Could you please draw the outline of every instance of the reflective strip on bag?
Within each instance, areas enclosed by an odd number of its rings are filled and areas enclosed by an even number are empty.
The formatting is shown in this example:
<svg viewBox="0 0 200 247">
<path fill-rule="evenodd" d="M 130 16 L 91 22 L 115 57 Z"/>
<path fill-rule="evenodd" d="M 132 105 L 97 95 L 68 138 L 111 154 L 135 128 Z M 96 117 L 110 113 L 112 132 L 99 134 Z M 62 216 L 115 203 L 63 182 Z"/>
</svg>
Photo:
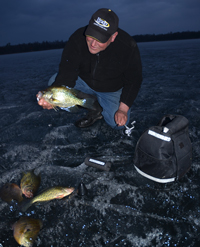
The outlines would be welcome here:
<svg viewBox="0 0 200 247">
<path fill-rule="evenodd" d="M 156 182 L 161 183 L 166 183 L 173 182 L 177 179 L 175 177 L 171 178 L 157 178 L 145 173 L 138 168 L 139 167 L 134 166 L 138 173 L 147 178 Z"/>
<path fill-rule="evenodd" d="M 150 130 L 149 129 L 148 134 L 157 138 L 168 142 L 171 141 L 171 138 L 157 133 L 154 131 Z"/>
</svg>

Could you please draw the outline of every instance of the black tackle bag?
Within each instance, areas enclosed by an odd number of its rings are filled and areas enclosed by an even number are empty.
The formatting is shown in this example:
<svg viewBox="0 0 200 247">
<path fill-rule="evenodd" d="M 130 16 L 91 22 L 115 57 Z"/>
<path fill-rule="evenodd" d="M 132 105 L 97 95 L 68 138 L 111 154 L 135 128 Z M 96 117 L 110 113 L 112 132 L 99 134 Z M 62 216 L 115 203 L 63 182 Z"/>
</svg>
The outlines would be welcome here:
<svg viewBox="0 0 200 247">
<path fill-rule="evenodd" d="M 184 116 L 176 115 L 167 115 L 162 118 L 157 126 L 153 126 L 148 129 L 143 133 L 138 141 L 135 149 L 134 162 L 135 167 L 138 172 L 149 179 L 153 180 L 160 183 L 165 183 L 172 182 L 180 178 L 190 169 L 192 161 L 192 147 L 189 136 L 188 129 L 188 120 Z"/>
</svg>

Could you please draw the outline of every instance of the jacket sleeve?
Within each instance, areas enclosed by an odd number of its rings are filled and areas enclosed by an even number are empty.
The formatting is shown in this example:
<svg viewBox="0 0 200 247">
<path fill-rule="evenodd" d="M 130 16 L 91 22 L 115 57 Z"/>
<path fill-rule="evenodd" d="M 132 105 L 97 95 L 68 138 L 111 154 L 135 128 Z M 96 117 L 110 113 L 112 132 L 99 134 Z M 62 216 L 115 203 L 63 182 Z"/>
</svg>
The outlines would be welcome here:
<svg viewBox="0 0 200 247">
<path fill-rule="evenodd" d="M 56 86 L 65 85 L 70 87 L 74 87 L 75 85 L 75 83 L 78 77 L 79 72 L 80 60 L 80 49 L 78 45 L 76 44 L 76 40 L 72 35 L 67 42 L 63 50 L 60 63 L 59 66 L 59 71 L 54 83 L 51 85 Z"/>
<path fill-rule="evenodd" d="M 142 67 L 140 55 L 138 47 L 136 43 L 135 43 L 132 50 L 131 55 L 128 62 L 126 69 L 124 73 L 123 80 L 123 87 L 121 96 L 120 101 L 121 102 L 125 103 L 127 106 L 131 107 L 133 103 L 136 98 L 138 93 L 141 86 L 142 80 Z"/>
</svg>

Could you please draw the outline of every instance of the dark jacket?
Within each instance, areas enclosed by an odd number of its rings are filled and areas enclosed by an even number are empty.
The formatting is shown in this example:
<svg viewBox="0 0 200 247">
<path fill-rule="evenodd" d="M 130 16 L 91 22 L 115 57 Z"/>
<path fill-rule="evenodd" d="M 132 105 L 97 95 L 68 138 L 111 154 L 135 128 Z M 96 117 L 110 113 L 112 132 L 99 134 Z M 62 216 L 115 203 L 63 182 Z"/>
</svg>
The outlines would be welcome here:
<svg viewBox="0 0 200 247">
<path fill-rule="evenodd" d="M 91 54 L 88 49 L 84 32 L 87 27 L 83 27 L 74 32 L 69 39 L 63 51 L 61 61 L 59 67 L 59 72 L 53 85 L 66 85 L 70 87 L 74 87 L 78 76 L 82 79 L 94 90 L 100 92 L 113 92 L 123 88 L 120 101 L 131 107 L 131 106 L 137 95 L 141 85 L 142 79 L 142 68 L 139 50 L 137 45 L 133 38 L 123 30 L 118 29 L 118 34 L 115 40 L 103 51 L 97 54 Z"/>
</svg>

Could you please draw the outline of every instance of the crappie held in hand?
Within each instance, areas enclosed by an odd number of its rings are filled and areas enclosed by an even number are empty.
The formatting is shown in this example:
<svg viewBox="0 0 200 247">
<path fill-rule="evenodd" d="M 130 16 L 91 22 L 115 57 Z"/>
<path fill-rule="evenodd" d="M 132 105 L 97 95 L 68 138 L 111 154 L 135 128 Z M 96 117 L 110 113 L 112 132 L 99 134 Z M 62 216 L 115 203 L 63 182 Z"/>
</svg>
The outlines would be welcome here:
<svg viewBox="0 0 200 247">
<path fill-rule="evenodd" d="M 18 244 L 19 244 L 26 247 L 32 247 L 34 242 L 36 239 L 40 230 L 42 227 L 42 221 L 38 219 L 36 219 L 26 216 L 22 217 L 18 220 L 18 221 L 14 223 L 13 228 L 13 235 Z"/>
<path fill-rule="evenodd" d="M 71 111 L 75 110 L 76 106 L 81 106 L 85 108 L 94 109 L 93 105 L 94 101 L 95 100 L 91 98 L 83 99 L 78 98 L 77 95 L 79 92 L 78 90 L 71 88 L 63 86 L 59 86 L 55 87 L 52 86 L 43 91 L 42 92 L 42 96 L 45 100 L 46 101 L 52 105 L 55 110 L 56 110 L 56 107 L 66 108 L 70 111 Z"/>
<path fill-rule="evenodd" d="M 74 188 L 72 187 L 66 187 L 57 186 L 49 188 L 42 192 L 38 195 L 31 199 L 26 202 L 24 201 L 21 206 L 21 210 L 24 212 L 33 204 L 39 202 L 44 202 L 49 201 L 55 199 L 61 199 L 71 194 L 74 190 Z"/>
</svg>

